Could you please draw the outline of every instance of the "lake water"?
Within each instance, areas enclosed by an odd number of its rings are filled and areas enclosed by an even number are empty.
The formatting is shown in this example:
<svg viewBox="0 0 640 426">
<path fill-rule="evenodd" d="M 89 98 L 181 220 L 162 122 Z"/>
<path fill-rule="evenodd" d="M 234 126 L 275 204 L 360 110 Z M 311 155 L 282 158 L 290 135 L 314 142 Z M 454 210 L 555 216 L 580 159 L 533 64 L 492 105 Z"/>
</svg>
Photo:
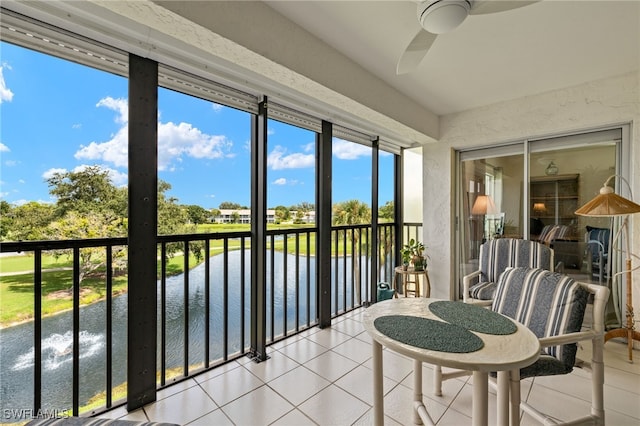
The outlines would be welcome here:
<svg viewBox="0 0 640 426">
<path fill-rule="evenodd" d="M 228 354 L 238 353 L 243 343 L 240 339 L 241 318 L 245 318 L 245 347 L 249 345 L 250 293 L 250 265 L 249 252 L 245 252 L 245 288 L 241 288 L 240 265 L 241 251 L 233 251 L 229 254 L 228 281 L 228 311 L 224 313 L 223 298 L 223 255 L 210 257 L 210 357 L 213 361 L 223 356 L 223 326 L 225 316 L 228 322 Z M 42 408 L 54 410 L 68 409 L 72 404 L 72 312 L 68 311 L 42 319 Z M 34 364 L 33 323 L 29 322 L 0 330 L 0 410 L 33 408 L 33 378 Z M 106 302 L 97 302 L 80 309 L 80 407 L 105 389 L 106 330 Z M 311 289 L 306 288 L 307 266 L 306 258 L 301 256 L 298 269 L 293 255 L 286 255 L 286 270 L 287 330 L 295 328 L 296 305 L 300 324 L 307 324 L 307 292 L 309 292 L 309 318 L 316 318 L 315 258 L 310 258 Z M 166 290 L 166 368 L 180 368 L 184 363 L 184 276 L 167 277 Z M 194 365 L 202 364 L 204 359 L 205 308 L 204 263 L 190 271 L 188 302 L 189 364 Z M 113 386 L 126 382 L 127 308 L 127 294 L 113 298 L 113 370 Z M 275 252 L 273 274 L 275 283 L 273 292 L 267 284 L 267 322 L 271 316 L 271 299 L 274 306 L 274 336 L 282 335 L 284 327 L 284 253 Z M 341 304 L 343 267 L 339 261 L 338 272 L 338 299 Z M 267 261 L 267 280 L 271 275 L 271 262 Z M 347 276 L 350 276 L 351 261 L 346 261 Z M 244 291 L 246 305 L 243 310 L 240 301 Z M 296 293 L 296 276 L 299 277 L 300 287 Z M 267 337 L 271 336 L 271 324 L 268 324 Z M 352 297 L 348 289 L 347 300 Z"/>
</svg>

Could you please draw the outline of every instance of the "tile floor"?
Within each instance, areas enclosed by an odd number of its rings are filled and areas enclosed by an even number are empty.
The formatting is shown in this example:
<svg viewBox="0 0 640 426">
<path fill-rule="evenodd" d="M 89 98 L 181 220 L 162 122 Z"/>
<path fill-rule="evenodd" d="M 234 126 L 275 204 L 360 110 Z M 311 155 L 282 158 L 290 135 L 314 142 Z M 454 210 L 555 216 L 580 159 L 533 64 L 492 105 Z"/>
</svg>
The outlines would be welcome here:
<svg viewBox="0 0 640 426">
<path fill-rule="evenodd" d="M 315 328 L 269 347 L 270 359 L 262 364 L 243 358 L 162 390 L 157 394 L 157 401 L 129 414 L 123 407 L 105 413 L 102 417 L 169 422 L 185 425 L 372 425 L 372 367 L 370 339 L 361 324 L 362 308 L 333 321 L 332 327 L 322 330 Z M 612 340 L 605 345 L 605 405 L 607 426 L 640 425 L 640 351 L 634 350 L 635 364 L 626 362 L 626 345 Z M 590 392 L 589 372 L 576 368 L 570 375 L 522 381 L 522 394 L 552 416 L 565 420 L 583 415 L 589 410 Z M 389 425 L 413 425 L 411 414 L 412 384 L 412 361 L 385 349 L 384 353 L 385 423 Z M 461 378 L 443 382 L 443 397 L 432 396 L 430 389 L 432 371 L 430 366 L 424 365 L 424 397 L 426 406 L 437 425 L 456 425 L 471 424 L 471 379 Z M 495 398 L 490 398 L 489 424 L 494 424 Z M 579 350 L 580 359 L 590 360 L 589 347 Z M 522 425 L 536 424 L 524 415 Z"/>
</svg>

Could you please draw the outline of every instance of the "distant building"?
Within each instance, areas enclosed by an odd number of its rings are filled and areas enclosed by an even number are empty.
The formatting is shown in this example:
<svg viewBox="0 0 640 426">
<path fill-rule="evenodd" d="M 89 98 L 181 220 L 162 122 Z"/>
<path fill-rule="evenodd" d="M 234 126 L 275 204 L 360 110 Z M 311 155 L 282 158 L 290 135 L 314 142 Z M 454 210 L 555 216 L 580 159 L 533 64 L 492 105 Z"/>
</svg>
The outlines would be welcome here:
<svg viewBox="0 0 640 426">
<path fill-rule="evenodd" d="M 209 218 L 210 222 L 219 224 L 228 223 L 251 224 L 251 209 L 220 209 L 220 214 Z M 302 215 L 301 219 L 303 223 L 315 223 L 315 211 L 307 211 Z M 267 223 L 276 223 L 276 211 L 268 208 L 266 218 Z M 291 211 L 292 223 L 297 216 L 297 211 Z"/>
</svg>

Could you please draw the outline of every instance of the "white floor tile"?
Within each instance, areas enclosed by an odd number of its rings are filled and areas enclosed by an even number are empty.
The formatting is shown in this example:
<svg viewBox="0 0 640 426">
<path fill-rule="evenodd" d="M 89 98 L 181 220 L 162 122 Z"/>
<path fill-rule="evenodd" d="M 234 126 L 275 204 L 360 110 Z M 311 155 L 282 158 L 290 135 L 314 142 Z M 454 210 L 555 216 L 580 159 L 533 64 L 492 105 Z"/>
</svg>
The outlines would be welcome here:
<svg viewBox="0 0 640 426">
<path fill-rule="evenodd" d="M 233 422 L 229 419 L 221 409 L 216 409 L 216 410 L 206 415 L 199 418 L 188 424 L 190 426 L 233 426 Z"/>
<path fill-rule="evenodd" d="M 313 359 L 304 364 L 305 367 L 313 371 L 331 382 L 335 381 L 357 367 L 359 364 L 348 358 L 333 351 L 328 351 Z"/>
<path fill-rule="evenodd" d="M 225 373 L 241 366 L 237 361 L 233 361 L 202 373 L 194 377 L 194 379 L 197 383 L 201 383 L 221 375 Z"/>
<path fill-rule="evenodd" d="M 331 328 L 326 328 L 314 334 L 307 337 L 308 339 L 325 347 L 330 349 L 352 338 L 351 336 Z"/>
<path fill-rule="evenodd" d="M 266 425 L 271 423 L 280 418 L 295 407 L 266 385 L 265 385 L 237 399 L 222 407 L 223 412 L 237 425 Z"/>
<path fill-rule="evenodd" d="M 371 407 L 338 387 L 334 385 L 331 385 L 303 403 L 298 408 L 315 422 L 321 425 L 350 425 L 356 421 Z"/>
<path fill-rule="evenodd" d="M 269 360 L 258 363 L 254 362 L 248 363 L 242 366 L 266 383 L 298 367 L 300 364 L 292 359 L 277 351 L 272 351 Z"/>
<path fill-rule="evenodd" d="M 300 366 L 295 369 L 269 382 L 269 386 L 277 392 L 291 403 L 297 406 L 323 389 L 330 385 L 330 382 L 312 371 L 302 366 Z"/>
<path fill-rule="evenodd" d="M 356 421 L 353 426 L 369 426 L 374 424 L 373 413 L 373 409 L 368 410 L 363 416 Z M 384 420 L 384 426 L 404 426 L 394 420 L 390 417 L 385 415 Z"/>
<path fill-rule="evenodd" d="M 186 424 L 218 408 L 216 404 L 206 394 L 201 388 L 196 386 L 190 388 L 159 401 L 149 404 L 144 407 L 145 412 L 150 421 Z"/>
<path fill-rule="evenodd" d="M 385 414 L 401 424 L 408 425 L 413 424 L 413 390 L 403 385 L 398 385 L 391 390 L 384 398 L 384 410 Z M 423 397 L 423 401 L 432 420 L 436 423 L 448 407 L 428 398 Z"/>
<path fill-rule="evenodd" d="M 263 385 L 262 381 L 245 368 L 241 367 L 227 372 L 223 374 L 200 384 L 202 388 L 220 407 L 235 399 Z"/>
<path fill-rule="evenodd" d="M 351 339 L 333 348 L 332 351 L 336 352 L 354 361 L 359 364 L 363 363 L 372 357 L 372 346 L 357 339 Z"/>
<path fill-rule="evenodd" d="M 349 335 L 354 337 L 363 332 L 364 328 L 363 324 L 359 321 L 348 318 L 340 322 L 332 325 L 332 328 L 341 332 Z"/>
<path fill-rule="evenodd" d="M 316 424 L 310 419 L 297 409 L 294 409 L 270 425 L 273 426 L 315 426 Z"/>
<path fill-rule="evenodd" d="M 159 400 L 163 399 L 197 385 L 197 382 L 193 379 L 188 379 L 181 382 L 174 384 L 168 386 L 160 390 L 156 394 L 156 399 Z"/>
<path fill-rule="evenodd" d="M 360 365 L 335 382 L 335 384 L 354 396 L 370 405 L 373 405 L 373 374 L 372 370 L 362 365 Z M 385 395 L 392 390 L 398 383 L 386 377 L 383 377 L 383 391 Z"/>
<path fill-rule="evenodd" d="M 323 346 L 304 338 L 298 341 L 294 344 L 283 347 L 278 351 L 301 364 L 303 364 L 329 350 Z"/>
</svg>

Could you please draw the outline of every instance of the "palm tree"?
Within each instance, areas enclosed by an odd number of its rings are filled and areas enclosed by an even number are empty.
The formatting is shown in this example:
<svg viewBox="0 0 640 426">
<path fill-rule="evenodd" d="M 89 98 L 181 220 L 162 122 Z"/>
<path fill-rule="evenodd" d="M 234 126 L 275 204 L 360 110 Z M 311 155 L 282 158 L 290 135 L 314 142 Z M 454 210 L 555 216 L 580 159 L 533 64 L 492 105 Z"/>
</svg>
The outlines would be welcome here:
<svg viewBox="0 0 640 426">
<path fill-rule="evenodd" d="M 332 221 L 334 225 L 346 225 L 367 224 L 371 224 L 371 210 L 368 205 L 358 200 L 350 200 L 337 203 L 333 206 L 333 217 Z M 354 260 L 355 296 L 359 303 L 361 303 L 361 277 L 359 264 L 360 262 L 360 256 L 355 256 L 362 251 L 355 248 L 360 248 L 361 233 L 362 229 L 350 229 L 345 231 L 344 238 L 351 238 L 354 242 L 354 246 L 352 249 L 353 260 Z"/>
</svg>

